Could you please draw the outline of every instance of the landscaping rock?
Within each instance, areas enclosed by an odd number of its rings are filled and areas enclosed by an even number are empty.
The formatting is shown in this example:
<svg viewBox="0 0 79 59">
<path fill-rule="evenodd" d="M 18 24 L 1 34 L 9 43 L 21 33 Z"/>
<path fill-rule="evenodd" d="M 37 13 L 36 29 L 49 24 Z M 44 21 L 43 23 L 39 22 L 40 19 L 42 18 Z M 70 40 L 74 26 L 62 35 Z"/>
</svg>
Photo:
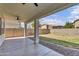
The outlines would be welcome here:
<svg viewBox="0 0 79 59">
<path fill-rule="evenodd" d="M 47 42 L 45 41 L 40 41 L 40 43 L 48 47 L 49 48 L 50 48 L 66 56 L 79 56 L 79 50 L 77 49 L 66 47 L 65 47 L 61 45 L 56 44 Z"/>
</svg>

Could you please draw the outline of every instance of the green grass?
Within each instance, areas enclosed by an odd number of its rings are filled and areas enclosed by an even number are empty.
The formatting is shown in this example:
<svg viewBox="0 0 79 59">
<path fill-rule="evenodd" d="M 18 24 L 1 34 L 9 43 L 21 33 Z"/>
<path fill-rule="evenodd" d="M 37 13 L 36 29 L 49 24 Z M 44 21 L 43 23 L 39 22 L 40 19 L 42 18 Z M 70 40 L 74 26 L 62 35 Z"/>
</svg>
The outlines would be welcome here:
<svg viewBox="0 0 79 59">
<path fill-rule="evenodd" d="M 79 49 L 79 39 L 59 39 L 51 38 L 40 36 L 40 40 L 43 41 L 47 41 L 47 42 L 56 44 L 61 45 L 67 47 L 78 49 Z M 34 39 L 32 36 L 31 39 Z"/>
<path fill-rule="evenodd" d="M 66 42 L 65 40 L 61 40 L 52 38 L 48 38 L 46 37 L 40 36 L 41 41 L 45 41 L 56 44 L 66 46 L 64 47 L 69 47 L 79 49 L 79 39 L 75 39 L 69 40 L 67 38 Z"/>
</svg>

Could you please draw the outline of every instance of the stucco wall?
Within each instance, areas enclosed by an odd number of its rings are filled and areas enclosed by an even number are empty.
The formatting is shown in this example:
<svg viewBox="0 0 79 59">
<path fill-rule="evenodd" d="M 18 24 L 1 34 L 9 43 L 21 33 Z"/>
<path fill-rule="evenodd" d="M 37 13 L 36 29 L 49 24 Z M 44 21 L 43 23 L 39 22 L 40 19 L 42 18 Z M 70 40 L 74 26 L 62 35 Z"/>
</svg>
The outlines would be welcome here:
<svg viewBox="0 0 79 59">
<path fill-rule="evenodd" d="M 5 35 L 4 37 L 5 34 L 4 29 L 7 28 L 17 28 L 18 27 L 17 22 L 15 19 L 16 19 L 16 18 L 8 14 L 4 14 L 4 13 L 0 15 L 2 22 L 2 24 L 0 24 L 1 25 L 0 30 L 2 34 L 0 36 L 0 46 L 1 46 L 5 39 Z"/>
<path fill-rule="evenodd" d="M 18 28 L 19 26 L 18 21 L 15 19 L 17 18 L 8 14 L 4 14 L 5 22 L 5 28 Z"/>
</svg>

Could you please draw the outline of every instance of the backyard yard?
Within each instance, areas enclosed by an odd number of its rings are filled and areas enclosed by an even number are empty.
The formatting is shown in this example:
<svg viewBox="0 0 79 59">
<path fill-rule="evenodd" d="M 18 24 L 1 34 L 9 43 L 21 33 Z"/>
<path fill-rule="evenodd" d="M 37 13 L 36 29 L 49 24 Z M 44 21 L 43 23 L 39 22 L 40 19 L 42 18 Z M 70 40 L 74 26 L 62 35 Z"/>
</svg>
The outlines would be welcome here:
<svg viewBox="0 0 79 59">
<path fill-rule="evenodd" d="M 65 46 L 66 47 L 74 48 L 79 49 L 79 37 L 77 36 L 64 36 L 52 34 L 47 34 L 45 35 L 40 35 L 40 40 L 45 41 L 56 44 Z"/>
<path fill-rule="evenodd" d="M 40 41 L 43 41 L 55 44 L 61 45 L 65 47 L 76 48 L 74 49 L 79 49 L 79 37 L 77 36 L 64 36 L 52 34 L 43 34 L 45 35 L 40 35 Z M 32 37 L 31 37 L 32 39 L 34 38 Z"/>
</svg>

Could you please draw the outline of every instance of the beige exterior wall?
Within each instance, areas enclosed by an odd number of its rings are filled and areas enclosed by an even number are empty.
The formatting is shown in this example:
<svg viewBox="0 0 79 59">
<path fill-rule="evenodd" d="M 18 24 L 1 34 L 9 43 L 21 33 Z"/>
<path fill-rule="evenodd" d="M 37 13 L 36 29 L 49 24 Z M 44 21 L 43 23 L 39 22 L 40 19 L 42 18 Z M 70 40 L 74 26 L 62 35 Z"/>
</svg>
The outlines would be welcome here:
<svg viewBox="0 0 79 59">
<path fill-rule="evenodd" d="M 5 28 L 18 28 L 19 27 L 18 22 L 16 19 L 17 18 L 8 14 L 4 14 L 5 22 Z"/>
<path fill-rule="evenodd" d="M 44 25 L 39 28 L 41 29 L 47 29 L 47 25 Z"/>
<path fill-rule="evenodd" d="M 16 17 L 13 16 L 8 14 L 4 14 L 5 24 L 5 37 L 17 37 L 24 36 L 24 29 L 19 28 L 19 25 L 17 19 L 16 21 Z"/>
<path fill-rule="evenodd" d="M 75 25 L 75 28 L 79 27 L 79 21 L 76 21 L 74 25 Z"/>
</svg>

